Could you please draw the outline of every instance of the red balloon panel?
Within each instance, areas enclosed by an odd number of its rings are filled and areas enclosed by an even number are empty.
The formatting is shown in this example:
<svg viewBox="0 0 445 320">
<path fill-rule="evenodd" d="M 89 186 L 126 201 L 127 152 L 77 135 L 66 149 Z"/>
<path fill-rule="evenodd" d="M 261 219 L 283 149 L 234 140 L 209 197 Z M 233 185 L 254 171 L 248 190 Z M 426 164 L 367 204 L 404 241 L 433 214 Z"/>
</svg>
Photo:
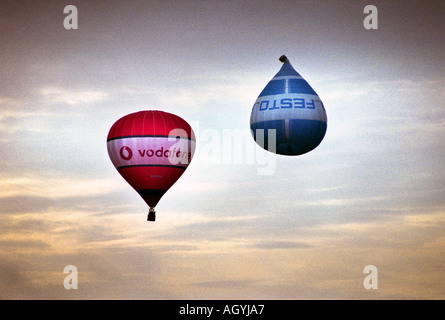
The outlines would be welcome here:
<svg viewBox="0 0 445 320">
<path fill-rule="evenodd" d="M 136 166 L 134 167 L 124 167 L 118 170 L 122 176 L 142 197 L 150 207 L 155 207 L 156 205 L 163 195 L 177 180 L 184 173 L 185 169 L 177 167 L 161 167 L 155 166 L 151 167 L 147 166 L 141 167 Z"/>
<path fill-rule="evenodd" d="M 158 111 L 142 111 L 127 115 L 117 121 L 112 127 L 108 135 L 107 140 L 117 137 L 129 136 L 146 135 L 168 136 L 175 129 L 184 129 L 188 138 L 195 139 L 193 131 L 188 123 L 180 117 L 166 112 Z"/>
</svg>

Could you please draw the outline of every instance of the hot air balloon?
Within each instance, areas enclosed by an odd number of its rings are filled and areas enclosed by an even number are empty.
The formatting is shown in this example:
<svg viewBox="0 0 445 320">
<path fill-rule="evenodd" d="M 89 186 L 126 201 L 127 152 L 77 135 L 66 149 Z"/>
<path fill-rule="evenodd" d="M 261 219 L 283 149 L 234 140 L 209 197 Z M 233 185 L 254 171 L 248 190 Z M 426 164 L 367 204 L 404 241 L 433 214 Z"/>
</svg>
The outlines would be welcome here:
<svg viewBox="0 0 445 320">
<path fill-rule="evenodd" d="M 253 137 L 260 146 L 269 151 L 283 155 L 302 155 L 316 148 L 323 140 L 327 127 L 327 116 L 323 103 L 317 94 L 293 67 L 287 57 L 283 55 L 279 59 L 283 64 L 279 71 L 265 87 L 256 100 L 251 113 L 250 124 Z"/>
<path fill-rule="evenodd" d="M 109 132 L 107 139 L 107 148 L 109 156 L 113 164 L 121 175 L 138 193 L 149 206 L 148 221 L 155 221 L 155 207 L 161 198 L 167 191 L 179 178 L 189 165 L 195 150 L 195 135 L 190 125 L 179 116 L 161 111 L 142 111 L 126 115 L 115 122 Z"/>
</svg>

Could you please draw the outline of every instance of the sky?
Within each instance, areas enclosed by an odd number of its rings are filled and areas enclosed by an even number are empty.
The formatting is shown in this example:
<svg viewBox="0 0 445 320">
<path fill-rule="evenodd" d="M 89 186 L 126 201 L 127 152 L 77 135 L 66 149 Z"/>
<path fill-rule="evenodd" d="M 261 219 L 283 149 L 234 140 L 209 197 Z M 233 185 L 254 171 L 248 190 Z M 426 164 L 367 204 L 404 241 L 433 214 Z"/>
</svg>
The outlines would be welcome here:
<svg viewBox="0 0 445 320">
<path fill-rule="evenodd" d="M 389 1 L 333 0 L 321 1 L 46 1 L 4 0 L 0 4 L 0 299 L 445 299 L 445 90 L 444 70 L 445 50 L 444 1 Z M 157 222 L 147 223 L 148 206 L 115 170 L 107 154 L 106 139 L 110 127 L 119 117 L 141 110 L 160 110 L 176 114 L 191 124 L 197 137 L 196 153 L 189 167 L 157 205 Z M 253 103 L 268 81 L 279 71 L 281 54 L 286 54 L 294 67 L 321 97 L 327 112 L 328 126 L 324 141 L 310 153 L 295 157 L 275 155 L 259 148 L 250 136 L 249 123 Z M 365 30 L 363 8 L 372 3 L 378 10 L 378 29 Z M 78 9 L 78 29 L 64 29 L 64 9 L 69 4 Z M 73 264 L 78 270 L 78 288 L 66 290 L 64 267 Z M 378 269 L 378 288 L 366 290 L 364 268 L 370 264 Z"/>
</svg>

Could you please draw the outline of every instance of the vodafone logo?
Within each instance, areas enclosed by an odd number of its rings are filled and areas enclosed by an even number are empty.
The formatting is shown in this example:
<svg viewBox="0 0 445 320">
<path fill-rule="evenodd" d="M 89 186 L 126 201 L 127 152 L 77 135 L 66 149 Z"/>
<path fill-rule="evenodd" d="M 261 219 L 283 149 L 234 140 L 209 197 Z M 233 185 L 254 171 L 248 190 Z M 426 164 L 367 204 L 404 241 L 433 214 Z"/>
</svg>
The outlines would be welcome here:
<svg viewBox="0 0 445 320">
<path fill-rule="evenodd" d="M 107 141 L 107 149 L 111 159 L 116 168 L 139 166 L 159 166 L 164 167 L 173 166 L 185 168 L 190 162 L 194 152 L 195 142 L 187 139 L 173 139 L 169 140 L 165 137 L 153 137 L 129 137 L 117 138 Z"/>
<path fill-rule="evenodd" d="M 131 159 L 133 155 L 132 149 L 126 146 L 122 146 L 119 152 L 119 153 L 122 159 L 126 160 L 127 161 Z"/>
</svg>

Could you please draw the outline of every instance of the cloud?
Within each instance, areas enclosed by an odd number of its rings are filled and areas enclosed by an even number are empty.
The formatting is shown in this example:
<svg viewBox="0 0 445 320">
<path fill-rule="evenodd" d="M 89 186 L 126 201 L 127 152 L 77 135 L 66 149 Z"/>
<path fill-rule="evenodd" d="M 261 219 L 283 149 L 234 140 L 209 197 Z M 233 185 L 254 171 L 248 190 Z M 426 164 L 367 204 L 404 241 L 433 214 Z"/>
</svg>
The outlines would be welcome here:
<svg viewBox="0 0 445 320">
<path fill-rule="evenodd" d="M 44 241 L 38 240 L 0 240 L 0 248 L 8 247 L 8 250 L 13 250 L 16 252 L 20 251 L 21 248 L 32 249 L 46 249 L 50 247 L 49 244 L 45 243 Z"/>
<path fill-rule="evenodd" d="M 15 214 L 19 213 L 36 212 L 43 212 L 48 210 L 54 203 L 52 200 L 46 197 L 32 196 L 24 196 L 19 195 L 15 196 L 1 197 L 0 200 L 0 211 L 2 214 L 9 213 Z"/>
<path fill-rule="evenodd" d="M 222 288 L 226 289 L 229 288 L 233 289 L 235 288 L 244 287 L 249 285 L 253 282 L 250 280 L 218 280 L 216 281 L 211 281 L 201 282 L 195 283 L 195 286 L 213 288 Z"/>
<path fill-rule="evenodd" d="M 36 297 L 36 292 L 35 287 L 30 279 L 22 272 L 19 264 L 15 262 L 10 261 L 6 259 L 0 259 L 0 285 L 2 289 L 0 293 L 0 299 L 25 299 L 32 296 Z"/>
<path fill-rule="evenodd" d="M 39 176 L 35 175 L 34 177 L 22 177 L 18 176 L 7 178 L 0 178 L 0 185 L 2 192 L 0 195 L 0 200 L 8 197 L 13 202 L 14 198 L 18 201 L 20 197 L 28 197 L 31 202 L 37 199 L 44 199 L 52 200 L 60 198 L 90 197 L 114 192 L 122 188 L 123 184 L 116 185 L 113 178 L 90 178 L 81 176 L 77 177 L 63 176 L 59 178 L 55 177 Z M 10 201 L 4 200 L 5 203 Z"/>
<path fill-rule="evenodd" d="M 58 87 L 45 87 L 41 89 L 41 93 L 46 103 L 52 104 L 61 103 L 65 103 L 71 105 L 96 103 L 108 99 L 109 95 L 103 91 L 93 90 L 71 90 L 65 89 Z"/>
<path fill-rule="evenodd" d="M 194 251 L 199 250 L 199 247 L 195 245 L 187 245 L 181 244 L 177 243 L 179 244 L 163 245 L 154 245 L 152 249 L 156 252 L 166 253 L 169 252 L 183 252 Z"/>
<path fill-rule="evenodd" d="M 250 246 L 253 248 L 270 250 L 271 249 L 295 249 L 308 248 L 313 247 L 307 243 L 294 241 L 278 240 L 273 240 L 271 241 L 261 241 L 255 242 Z"/>
<path fill-rule="evenodd" d="M 258 216 L 244 216 L 240 215 L 224 216 L 207 216 L 200 214 L 196 220 L 192 215 L 188 222 L 184 222 L 170 231 L 170 237 L 173 239 L 185 239 L 195 241 L 205 240 L 210 241 L 229 241 L 237 238 L 244 234 L 245 237 L 251 234 L 251 229 L 252 221 L 258 219 Z M 230 230 L 231 237 L 227 239 L 227 232 Z"/>
</svg>

